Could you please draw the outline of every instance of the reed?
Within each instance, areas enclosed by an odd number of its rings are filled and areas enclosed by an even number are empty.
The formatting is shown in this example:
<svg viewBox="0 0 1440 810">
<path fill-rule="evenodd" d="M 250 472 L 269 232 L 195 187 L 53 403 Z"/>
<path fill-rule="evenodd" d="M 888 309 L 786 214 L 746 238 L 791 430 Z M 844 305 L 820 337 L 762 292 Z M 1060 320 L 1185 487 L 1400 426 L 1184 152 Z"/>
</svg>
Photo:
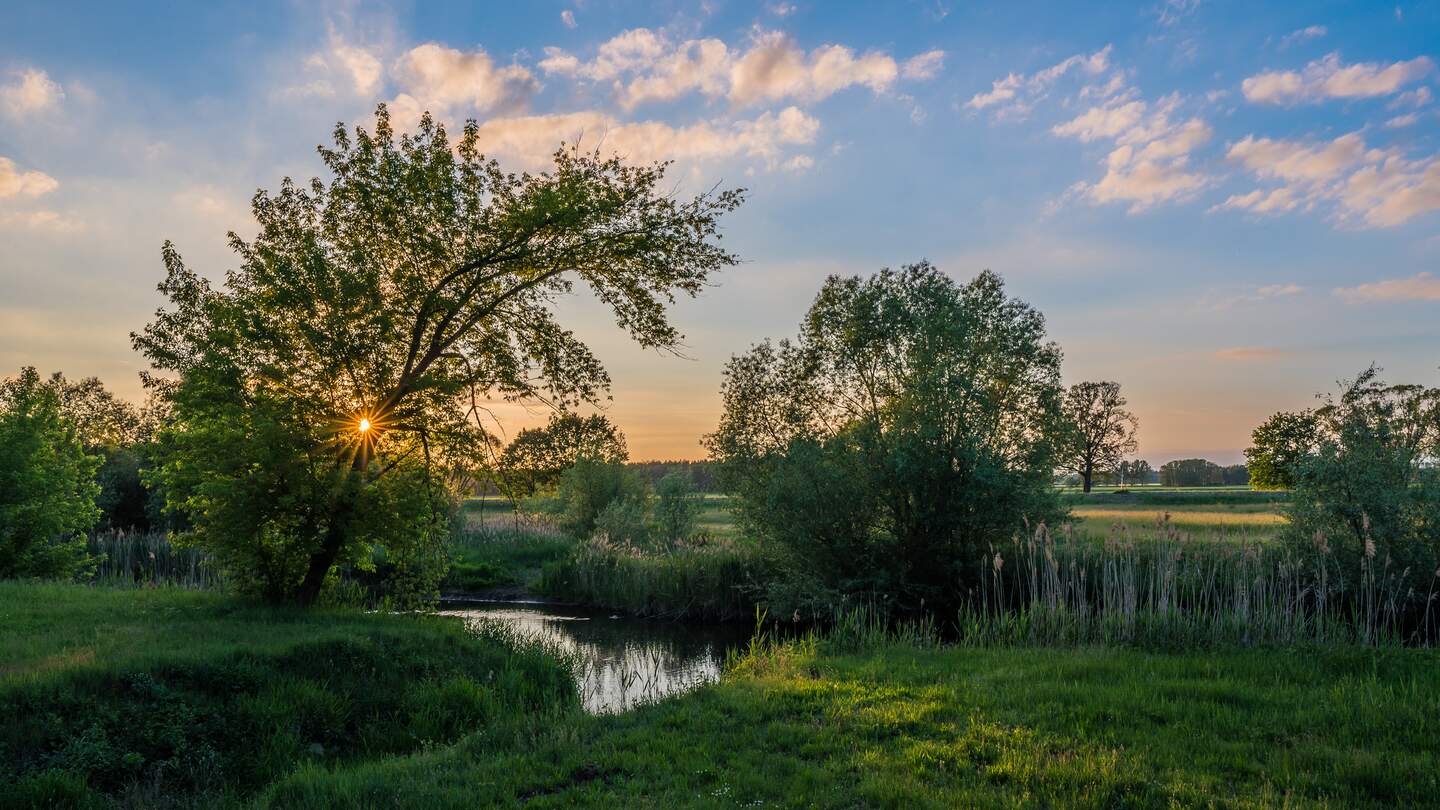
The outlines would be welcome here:
<svg viewBox="0 0 1440 810">
<path fill-rule="evenodd" d="M 1076 538 L 1066 529 L 1057 536 L 1042 524 L 1004 548 L 993 548 L 982 557 L 974 586 L 956 627 L 961 643 L 1132 644 L 1178 648 L 1222 644 L 1251 645 L 1321 643 L 1428 646 L 1440 641 L 1440 625 L 1434 603 L 1440 596 L 1440 569 L 1424 579 L 1408 569 L 1399 572 L 1371 541 L 1356 573 L 1343 572 L 1322 535 L 1305 552 L 1273 544 L 1195 539 L 1161 517 L 1150 537 L 1138 537 L 1127 527 L 1118 527 L 1102 545 Z"/>
<path fill-rule="evenodd" d="M 765 567 L 756 549 L 721 539 L 697 543 L 684 542 L 668 548 L 650 550 L 612 541 L 602 533 L 578 545 L 571 555 L 545 566 L 538 587 L 543 594 L 560 599 L 625 611 L 631 615 L 660 618 L 721 621 L 745 620 L 753 614 Z"/>
<path fill-rule="evenodd" d="M 222 588 L 223 582 L 219 568 L 209 556 L 197 549 L 175 546 L 166 532 L 131 532 L 117 530 L 91 533 L 87 539 L 88 553 L 96 562 L 93 577 L 96 584 L 125 587 L 141 587 L 164 586 L 208 590 Z"/>
</svg>

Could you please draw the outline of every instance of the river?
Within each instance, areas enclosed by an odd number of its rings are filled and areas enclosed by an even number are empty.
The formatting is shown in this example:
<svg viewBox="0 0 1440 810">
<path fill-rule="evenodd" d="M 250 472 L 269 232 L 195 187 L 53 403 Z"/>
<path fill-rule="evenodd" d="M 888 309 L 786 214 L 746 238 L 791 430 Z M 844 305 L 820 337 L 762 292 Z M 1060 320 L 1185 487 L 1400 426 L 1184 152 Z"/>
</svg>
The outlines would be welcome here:
<svg viewBox="0 0 1440 810">
<path fill-rule="evenodd" d="M 473 622 L 490 621 L 506 623 L 527 636 L 551 641 L 575 653 L 584 663 L 576 677 L 585 710 L 594 713 L 621 712 L 717 680 L 728 650 L 745 644 L 751 632 L 744 625 L 690 624 L 624 618 L 609 612 L 531 603 L 450 603 L 441 614 L 461 617 Z"/>
</svg>

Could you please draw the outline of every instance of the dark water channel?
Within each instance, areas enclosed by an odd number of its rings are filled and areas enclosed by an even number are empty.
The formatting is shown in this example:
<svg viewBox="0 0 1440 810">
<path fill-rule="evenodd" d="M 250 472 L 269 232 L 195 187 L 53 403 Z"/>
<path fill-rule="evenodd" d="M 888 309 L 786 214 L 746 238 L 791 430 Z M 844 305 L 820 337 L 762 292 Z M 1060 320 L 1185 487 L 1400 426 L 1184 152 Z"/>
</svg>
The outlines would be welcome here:
<svg viewBox="0 0 1440 810">
<path fill-rule="evenodd" d="M 631 619 L 604 612 L 529 603 L 474 603 L 448 604 L 442 614 L 462 617 L 475 622 L 489 621 L 507 624 L 526 636 L 548 641 L 577 654 L 582 664 L 577 680 L 585 710 L 594 713 L 619 712 L 717 680 L 728 649 L 746 644 L 751 632 L 745 625 L 689 624 Z"/>
</svg>

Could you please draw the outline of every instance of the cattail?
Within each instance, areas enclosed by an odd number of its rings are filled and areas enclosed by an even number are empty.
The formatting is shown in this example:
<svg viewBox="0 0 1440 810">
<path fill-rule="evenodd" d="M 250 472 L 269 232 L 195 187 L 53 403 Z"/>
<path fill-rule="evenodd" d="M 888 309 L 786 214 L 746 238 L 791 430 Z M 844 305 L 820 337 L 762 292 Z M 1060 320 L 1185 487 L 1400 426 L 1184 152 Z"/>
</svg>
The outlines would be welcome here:
<svg viewBox="0 0 1440 810">
<path fill-rule="evenodd" d="M 1322 530 L 1316 530 L 1314 537 L 1314 542 L 1318 551 L 1323 554 L 1329 554 L 1330 550 L 1326 536 Z"/>
<path fill-rule="evenodd" d="M 1373 559 L 1376 554 L 1376 547 L 1372 538 L 1366 535 L 1364 546 L 1364 554 L 1366 558 Z"/>
<path fill-rule="evenodd" d="M 993 559 L 993 570 L 998 574 L 1001 570 L 1003 566 L 1003 558 L 998 552 Z"/>
</svg>

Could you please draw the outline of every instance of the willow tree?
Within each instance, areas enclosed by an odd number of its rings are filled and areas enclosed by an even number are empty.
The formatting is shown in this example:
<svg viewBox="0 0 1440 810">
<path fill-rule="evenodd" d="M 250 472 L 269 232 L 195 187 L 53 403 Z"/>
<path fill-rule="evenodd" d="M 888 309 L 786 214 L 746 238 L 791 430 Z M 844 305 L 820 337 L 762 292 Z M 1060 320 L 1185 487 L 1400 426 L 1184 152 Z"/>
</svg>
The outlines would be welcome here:
<svg viewBox="0 0 1440 810">
<path fill-rule="evenodd" d="M 193 541 L 215 551 L 240 583 L 273 599 L 313 603 L 338 562 L 361 562 L 380 548 L 395 558 L 432 555 L 445 524 L 445 475 L 481 462 L 495 446 L 485 427 L 486 402 L 500 397 L 562 407 L 602 398 L 609 376 L 583 341 L 557 321 L 553 304 L 580 283 L 612 310 L 619 325 L 644 347 L 671 349 L 681 340 L 667 313 L 677 294 L 696 295 L 713 273 L 738 260 L 719 245 L 719 218 L 739 205 L 743 192 L 714 190 L 683 200 L 662 187 L 666 164 L 638 165 L 562 147 L 545 173 L 514 175 L 483 155 L 473 120 L 456 143 L 427 114 L 413 134 L 397 136 L 382 105 L 373 129 L 336 127 L 333 147 L 318 150 L 331 178 L 298 185 L 286 177 L 277 193 L 257 192 L 251 203 L 259 231 L 251 241 L 229 234 L 239 262 L 218 288 L 188 267 L 168 241 L 162 252 L 167 274 L 159 289 L 170 302 L 133 341 L 165 379 L 154 379 L 173 409 L 158 470 L 171 507 L 190 518 Z"/>
</svg>

